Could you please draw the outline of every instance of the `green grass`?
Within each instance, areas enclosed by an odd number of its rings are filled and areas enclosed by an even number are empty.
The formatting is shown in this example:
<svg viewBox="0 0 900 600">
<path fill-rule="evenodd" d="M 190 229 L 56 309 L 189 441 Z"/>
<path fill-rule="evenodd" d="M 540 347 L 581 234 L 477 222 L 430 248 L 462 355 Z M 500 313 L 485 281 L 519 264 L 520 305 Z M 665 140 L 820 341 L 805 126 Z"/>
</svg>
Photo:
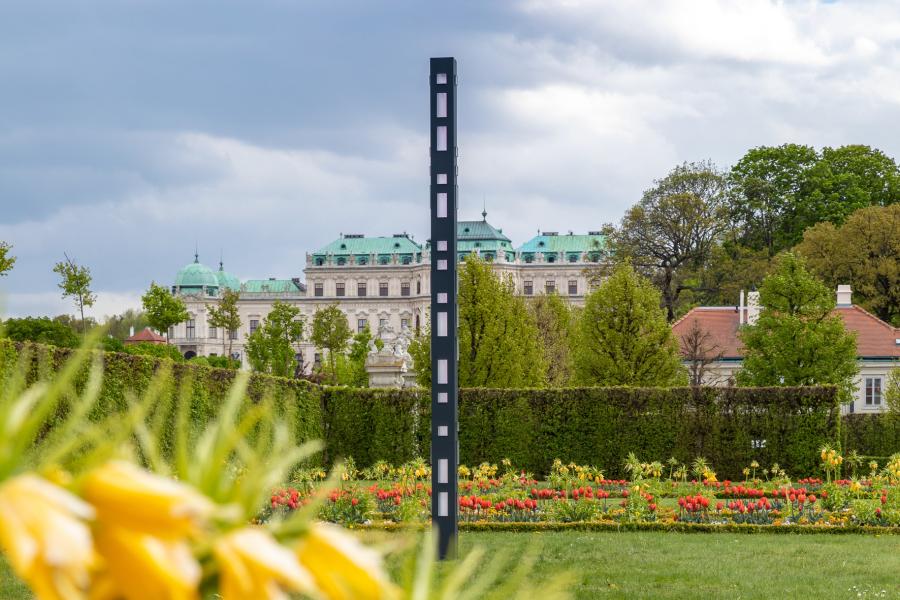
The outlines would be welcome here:
<svg viewBox="0 0 900 600">
<path fill-rule="evenodd" d="M 532 576 L 540 581 L 564 570 L 575 571 L 574 591 L 577 598 L 690 598 L 767 599 L 800 598 L 817 600 L 865 597 L 871 598 L 884 589 L 886 598 L 900 598 L 900 536 L 831 535 L 827 534 L 794 535 L 700 534 L 630 532 L 616 533 L 560 532 L 526 533 L 472 533 L 461 533 L 460 548 L 463 553 L 477 545 L 485 548 L 487 557 L 505 557 L 514 564 L 529 547 L 539 547 L 541 552 Z"/>
<path fill-rule="evenodd" d="M 540 581 L 566 569 L 575 573 L 575 593 L 577 598 L 726 598 L 730 600 L 799 598 L 815 600 L 871 597 L 900 598 L 900 536 L 831 535 L 827 534 L 791 535 L 765 535 L 654 533 L 638 532 L 616 533 L 550 532 L 536 533 L 464 533 L 459 537 L 463 554 L 476 545 L 486 549 L 486 557 L 506 559 L 512 567 L 529 548 L 541 550 L 532 577 Z M 31 597 L 4 566 L 0 564 L 0 598 L 12 600 Z M 370 541 L 383 542 L 404 534 L 367 531 L 364 535 Z M 882 590 L 886 592 L 882 597 L 875 594 Z"/>
</svg>

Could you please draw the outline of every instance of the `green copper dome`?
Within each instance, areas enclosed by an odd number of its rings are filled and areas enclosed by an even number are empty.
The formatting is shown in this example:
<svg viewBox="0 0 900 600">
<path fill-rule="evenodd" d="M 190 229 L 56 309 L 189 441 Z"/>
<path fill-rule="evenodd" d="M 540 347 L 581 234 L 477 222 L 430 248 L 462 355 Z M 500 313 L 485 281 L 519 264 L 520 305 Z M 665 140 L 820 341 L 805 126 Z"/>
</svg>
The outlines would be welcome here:
<svg viewBox="0 0 900 600">
<path fill-rule="evenodd" d="M 195 289 L 199 292 L 203 287 L 210 288 L 219 288 L 219 281 L 214 271 L 199 262 L 197 254 L 195 256 L 195 261 L 187 265 L 180 270 L 176 276 L 175 282 L 175 286 L 180 288 L 184 291 Z"/>
<path fill-rule="evenodd" d="M 219 269 L 215 274 L 220 288 L 226 288 L 235 291 L 240 291 L 241 284 L 238 278 L 228 272 L 224 271 L 223 263 L 220 260 Z"/>
</svg>

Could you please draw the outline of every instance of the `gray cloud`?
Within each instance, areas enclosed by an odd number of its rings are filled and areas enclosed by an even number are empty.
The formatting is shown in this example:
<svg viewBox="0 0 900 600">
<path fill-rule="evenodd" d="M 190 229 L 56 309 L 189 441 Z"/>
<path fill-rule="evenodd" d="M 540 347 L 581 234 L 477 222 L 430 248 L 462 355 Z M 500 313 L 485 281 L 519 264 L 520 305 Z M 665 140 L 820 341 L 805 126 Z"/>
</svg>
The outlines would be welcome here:
<svg viewBox="0 0 900 600">
<path fill-rule="evenodd" d="M 0 236 L 13 243 L 20 262 L 10 276 L 0 281 L 11 314 L 65 311 L 50 268 L 65 250 L 92 267 L 102 300 L 97 315 L 132 304 L 151 279 L 168 283 L 199 243 L 202 260 L 213 265 L 222 250 L 227 266 L 241 277 L 300 276 L 306 254 L 344 232 L 388 234 L 406 230 L 424 238 L 427 225 L 426 58 L 455 54 L 460 62 L 460 180 L 463 217 L 475 218 L 485 200 L 491 221 L 522 243 L 539 228 L 583 231 L 617 219 L 653 181 L 681 161 L 711 158 L 725 168 L 751 146 L 791 141 L 819 145 L 868 143 L 896 154 L 900 84 L 894 6 L 887 0 L 848 3 L 639 0 L 628 2 L 574 0 L 492 3 L 391 2 L 231 3 L 120 2 L 98 1 L 78 3 L 6 2 L 0 12 Z"/>
</svg>

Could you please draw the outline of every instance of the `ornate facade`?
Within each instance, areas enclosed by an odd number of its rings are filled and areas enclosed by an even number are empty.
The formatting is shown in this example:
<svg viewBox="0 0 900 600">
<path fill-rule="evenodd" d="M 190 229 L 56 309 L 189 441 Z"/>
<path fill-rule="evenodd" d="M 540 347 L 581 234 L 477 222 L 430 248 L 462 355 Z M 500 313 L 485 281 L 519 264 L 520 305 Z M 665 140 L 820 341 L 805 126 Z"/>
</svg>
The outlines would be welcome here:
<svg viewBox="0 0 900 600">
<path fill-rule="evenodd" d="M 188 357 L 226 354 L 230 335 L 233 355 L 245 364 L 244 341 L 261 323 L 277 299 L 298 306 L 307 324 L 311 323 L 316 310 L 335 303 L 346 313 L 352 332 L 360 331 L 367 326 L 374 332 L 389 326 L 395 331 L 419 329 L 426 324 L 429 295 L 429 245 L 418 243 L 406 233 L 384 238 L 347 234 L 307 256 L 303 279 L 255 279 L 242 282 L 226 271 L 221 263 L 217 272 L 201 264 L 198 259 L 180 270 L 171 291 L 182 297 L 191 316 L 189 320 L 172 328 L 169 339 Z M 507 236 L 486 221 L 486 212 L 481 221 L 461 221 L 458 225 L 458 260 L 473 252 L 490 261 L 497 272 L 511 277 L 518 293 L 527 296 L 554 292 L 576 304 L 582 304 L 588 287 L 585 269 L 600 262 L 604 255 L 604 237 L 596 230 L 584 235 L 543 232 L 516 249 Z M 240 291 L 239 309 L 242 325 L 238 332 L 226 332 L 210 327 L 207 322 L 207 305 L 216 304 L 225 288 Z M 308 370 L 318 358 L 311 343 L 300 343 L 297 350 Z"/>
</svg>

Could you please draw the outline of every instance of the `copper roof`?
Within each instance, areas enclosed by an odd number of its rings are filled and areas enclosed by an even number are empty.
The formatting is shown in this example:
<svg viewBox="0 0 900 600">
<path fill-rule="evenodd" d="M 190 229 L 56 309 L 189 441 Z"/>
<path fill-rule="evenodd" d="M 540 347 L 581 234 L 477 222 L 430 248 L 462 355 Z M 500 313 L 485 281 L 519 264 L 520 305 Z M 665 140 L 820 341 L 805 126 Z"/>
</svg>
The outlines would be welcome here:
<svg viewBox="0 0 900 600">
<path fill-rule="evenodd" d="M 743 355 L 741 342 L 738 335 L 739 315 L 737 307 L 698 307 L 690 310 L 687 314 L 672 325 L 673 331 L 685 351 L 685 338 L 693 326 L 693 322 L 698 322 L 701 330 L 709 334 L 705 347 L 715 354 L 722 353 L 722 359 L 740 359 Z M 838 306 L 833 313 L 842 316 L 846 329 L 857 332 L 857 353 L 860 358 L 891 358 L 900 359 L 900 328 L 896 328 L 857 306 Z"/>
</svg>

